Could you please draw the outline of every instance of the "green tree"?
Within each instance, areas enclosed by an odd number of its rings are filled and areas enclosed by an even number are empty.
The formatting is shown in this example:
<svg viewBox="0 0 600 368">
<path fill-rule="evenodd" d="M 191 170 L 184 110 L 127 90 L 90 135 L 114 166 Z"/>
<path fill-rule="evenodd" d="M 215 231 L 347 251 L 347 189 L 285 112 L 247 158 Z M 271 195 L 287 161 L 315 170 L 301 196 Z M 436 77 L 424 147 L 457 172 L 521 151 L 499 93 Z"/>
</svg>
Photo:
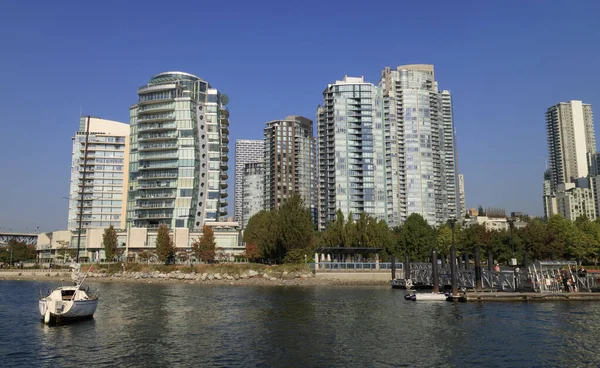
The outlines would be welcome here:
<svg viewBox="0 0 600 368">
<path fill-rule="evenodd" d="M 346 247 L 345 222 L 344 216 L 340 208 L 336 212 L 336 218 L 334 222 L 329 223 L 326 230 L 322 233 L 321 244 L 327 247 Z"/>
<path fill-rule="evenodd" d="M 12 239 L 8 241 L 7 246 L 0 249 L 0 262 L 10 262 L 11 256 L 11 249 L 12 251 L 12 260 L 13 264 L 17 262 L 22 262 L 26 261 L 35 260 L 37 257 L 35 246 L 22 242 Z"/>
<path fill-rule="evenodd" d="M 204 225 L 203 228 L 202 234 L 198 242 L 198 246 L 197 247 L 200 260 L 209 263 L 215 260 L 216 247 L 216 243 L 214 235 L 214 232 L 210 226 Z"/>
<path fill-rule="evenodd" d="M 576 229 L 572 242 L 567 244 L 566 251 L 571 257 L 575 258 L 580 262 L 586 259 L 590 259 L 596 256 L 598 248 L 597 245 L 600 238 L 600 225 L 595 221 L 591 221 L 585 216 L 576 219 L 574 224 Z"/>
<path fill-rule="evenodd" d="M 105 229 L 103 236 L 103 244 L 105 252 L 105 256 L 107 261 L 114 261 L 117 255 L 118 245 L 118 237 L 113 225 L 110 225 L 110 227 Z"/>
<path fill-rule="evenodd" d="M 407 255 L 411 261 L 422 262 L 427 262 L 430 257 L 430 252 L 436 241 L 433 229 L 421 215 L 414 213 L 409 216 L 400 230 L 398 237 L 397 252 L 396 256 L 403 255 Z"/>
<path fill-rule="evenodd" d="M 314 229 L 314 223 L 309 209 L 305 207 L 302 198 L 297 194 L 292 194 L 279 208 L 277 216 L 279 224 L 280 240 L 285 252 L 294 249 L 303 249 L 312 248 L 315 242 Z"/>
<path fill-rule="evenodd" d="M 521 229 L 520 232 L 523 242 L 524 249 L 532 260 L 542 260 L 546 258 L 545 250 L 548 237 L 547 224 L 540 219 L 537 218 L 530 221 L 525 228 Z"/>
<path fill-rule="evenodd" d="M 445 224 L 438 229 L 436 236 L 437 251 L 440 257 L 440 258 L 447 259 L 449 258 L 450 250 L 452 243 L 452 231 L 451 227 L 447 224 Z M 456 236 L 455 239 L 456 242 Z"/>
<path fill-rule="evenodd" d="M 172 260 L 175 254 L 175 248 L 172 240 L 170 236 L 168 227 L 164 224 L 160 224 L 158 230 L 156 241 L 155 243 L 156 247 L 156 252 L 158 259 L 162 262 L 167 262 Z"/>
<path fill-rule="evenodd" d="M 279 225 L 277 219 L 277 213 L 269 211 L 261 211 L 250 218 L 243 235 L 243 241 L 248 244 L 256 244 L 264 258 L 271 259 L 280 259 L 284 257 L 283 252 L 279 242 Z"/>
</svg>

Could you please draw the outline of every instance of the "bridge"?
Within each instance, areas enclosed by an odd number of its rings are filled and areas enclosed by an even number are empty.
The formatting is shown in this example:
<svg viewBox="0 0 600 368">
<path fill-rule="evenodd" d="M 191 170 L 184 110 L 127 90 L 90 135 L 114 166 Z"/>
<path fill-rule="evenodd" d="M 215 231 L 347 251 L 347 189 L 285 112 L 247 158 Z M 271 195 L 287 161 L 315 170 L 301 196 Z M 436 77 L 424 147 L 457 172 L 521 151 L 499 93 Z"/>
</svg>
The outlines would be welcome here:
<svg viewBox="0 0 600 368">
<path fill-rule="evenodd" d="M 15 240 L 19 242 L 23 242 L 29 245 L 37 245 L 38 234 L 32 233 L 7 232 L 0 232 L 0 245 L 5 245 L 11 240 Z"/>
</svg>

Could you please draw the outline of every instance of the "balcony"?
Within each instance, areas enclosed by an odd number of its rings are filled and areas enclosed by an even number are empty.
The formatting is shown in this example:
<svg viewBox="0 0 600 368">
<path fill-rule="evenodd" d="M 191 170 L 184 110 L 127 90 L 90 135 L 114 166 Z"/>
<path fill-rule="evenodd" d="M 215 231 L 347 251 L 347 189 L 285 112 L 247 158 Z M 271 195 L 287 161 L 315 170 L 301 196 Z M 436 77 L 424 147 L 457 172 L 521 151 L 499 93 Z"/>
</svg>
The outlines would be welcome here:
<svg viewBox="0 0 600 368">
<path fill-rule="evenodd" d="M 177 133 L 170 133 L 166 134 L 149 134 L 142 136 L 139 137 L 138 140 L 140 142 L 159 141 L 168 140 L 175 140 L 179 139 Z"/>
<path fill-rule="evenodd" d="M 220 193 L 221 198 L 225 198 L 228 197 L 228 192 L 224 190 L 221 190 Z"/>
<path fill-rule="evenodd" d="M 158 199 L 171 198 L 175 198 L 176 196 L 176 191 L 165 191 L 159 192 L 150 191 L 146 192 L 143 192 L 139 194 L 136 198 L 149 199 Z"/>
<path fill-rule="evenodd" d="M 175 172 L 170 172 L 164 173 L 158 172 L 152 173 L 154 172 L 145 172 L 144 174 L 137 177 L 137 180 L 151 180 L 169 178 L 177 178 L 179 173 Z"/>
<path fill-rule="evenodd" d="M 138 131 L 141 132 L 159 131 L 168 130 L 176 130 L 178 125 L 174 122 L 170 123 L 156 123 L 142 124 L 138 126 Z"/>
<path fill-rule="evenodd" d="M 221 180 L 227 180 L 228 178 L 228 174 L 225 170 L 224 172 L 221 172 L 220 176 Z"/>
<path fill-rule="evenodd" d="M 136 215 L 135 215 L 134 219 L 160 219 L 171 218 L 173 217 L 172 213 L 141 213 Z"/>
<path fill-rule="evenodd" d="M 169 201 L 155 202 L 143 201 L 145 202 L 140 202 L 136 203 L 136 207 L 142 209 L 146 209 L 165 208 L 174 208 L 175 202 L 173 201 Z"/>
<path fill-rule="evenodd" d="M 140 106 L 137 111 L 139 115 L 141 112 L 142 114 L 152 112 L 157 112 L 170 111 L 174 110 L 175 106 L 173 103 L 168 102 L 166 103 L 161 103 L 149 105 Z"/>
<path fill-rule="evenodd" d="M 154 160 L 174 160 L 178 159 L 178 153 L 176 152 L 170 152 L 166 153 L 160 152 L 140 152 L 139 156 L 139 160 L 145 160 L 143 161 Z"/>
<path fill-rule="evenodd" d="M 151 181 L 147 182 L 145 181 L 136 189 L 141 190 L 163 189 L 172 189 L 177 188 L 177 184 L 175 181 L 171 182 L 163 183 L 165 182 L 153 182 Z"/>
<path fill-rule="evenodd" d="M 152 114 L 142 115 L 138 116 L 137 122 L 138 124 L 142 123 L 157 122 L 171 121 L 176 119 L 175 115 L 168 113 L 154 113 Z"/>
<path fill-rule="evenodd" d="M 170 142 L 166 143 L 153 143 L 140 145 L 138 148 L 138 151 L 155 151 L 162 150 L 177 149 L 178 146 L 176 142 Z"/>
<path fill-rule="evenodd" d="M 178 168 L 178 163 L 177 161 L 171 162 L 151 161 L 149 162 L 140 162 L 140 166 L 139 166 L 138 170 L 142 171 L 147 170 L 156 170 L 171 169 Z"/>
</svg>

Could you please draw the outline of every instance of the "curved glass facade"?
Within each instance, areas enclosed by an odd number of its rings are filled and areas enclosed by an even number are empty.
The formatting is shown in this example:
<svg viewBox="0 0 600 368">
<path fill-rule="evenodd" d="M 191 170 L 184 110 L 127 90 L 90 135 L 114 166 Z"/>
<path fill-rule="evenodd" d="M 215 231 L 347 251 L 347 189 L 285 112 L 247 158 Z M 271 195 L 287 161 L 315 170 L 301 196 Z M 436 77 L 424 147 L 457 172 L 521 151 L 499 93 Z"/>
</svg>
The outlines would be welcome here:
<svg viewBox="0 0 600 368">
<path fill-rule="evenodd" d="M 139 102 L 130 108 L 131 141 L 129 195 L 127 210 L 127 223 L 129 227 L 155 228 L 162 224 L 172 227 L 202 228 L 205 221 L 215 221 L 226 214 L 227 165 L 229 113 L 220 102 L 220 93 L 199 77 L 184 72 L 166 72 L 154 76 L 148 84 L 138 89 Z"/>
</svg>

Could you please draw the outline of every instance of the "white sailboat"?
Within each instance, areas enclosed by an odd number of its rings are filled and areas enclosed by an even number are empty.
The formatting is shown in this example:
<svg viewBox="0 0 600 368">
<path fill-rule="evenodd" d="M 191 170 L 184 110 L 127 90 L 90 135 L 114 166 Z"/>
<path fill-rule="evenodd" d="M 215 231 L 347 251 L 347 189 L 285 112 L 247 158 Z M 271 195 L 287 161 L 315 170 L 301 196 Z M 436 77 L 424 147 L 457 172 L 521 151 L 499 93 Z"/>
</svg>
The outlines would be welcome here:
<svg viewBox="0 0 600 368">
<path fill-rule="evenodd" d="M 72 271 L 72 278 L 75 284 L 74 286 L 65 286 L 59 287 L 53 290 L 45 297 L 39 299 L 39 310 L 46 324 L 60 320 L 70 320 L 91 318 L 96 311 L 98 300 L 97 296 L 88 294 L 88 292 L 81 287 L 88 274 L 81 275 L 81 265 L 77 263 L 71 265 Z"/>
</svg>

